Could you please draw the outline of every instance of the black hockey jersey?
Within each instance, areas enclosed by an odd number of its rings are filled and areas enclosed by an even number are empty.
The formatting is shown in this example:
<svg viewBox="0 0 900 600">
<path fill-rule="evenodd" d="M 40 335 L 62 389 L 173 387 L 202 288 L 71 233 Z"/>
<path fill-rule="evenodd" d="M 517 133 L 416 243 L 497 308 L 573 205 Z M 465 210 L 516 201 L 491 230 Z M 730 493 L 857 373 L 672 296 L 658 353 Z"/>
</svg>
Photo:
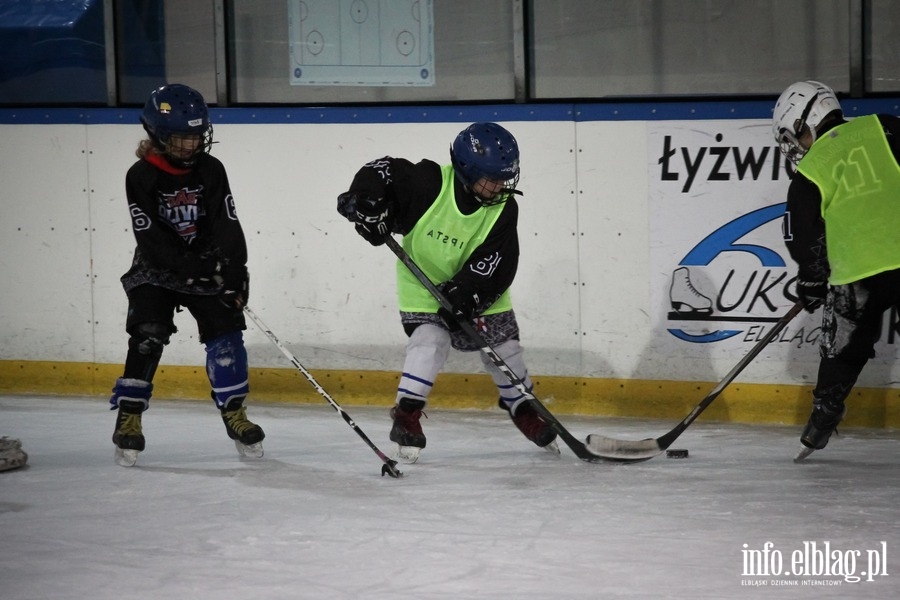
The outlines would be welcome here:
<svg viewBox="0 0 900 600">
<path fill-rule="evenodd" d="M 219 262 L 223 269 L 244 268 L 247 260 L 247 249 L 244 234 L 237 216 L 225 168 L 219 160 L 207 154 L 201 154 L 191 169 L 181 169 L 173 166 L 158 155 L 152 154 L 136 162 L 126 173 L 126 193 L 133 231 L 137 244 L 131 269 L 120 278 L 126 291 L 146 283 L 185 293 L 211 295 L 219 293 L 221 287 L 213 281 L 188 282 L 187 268 L 202 259 L 207 263 Z"/>
</svg>

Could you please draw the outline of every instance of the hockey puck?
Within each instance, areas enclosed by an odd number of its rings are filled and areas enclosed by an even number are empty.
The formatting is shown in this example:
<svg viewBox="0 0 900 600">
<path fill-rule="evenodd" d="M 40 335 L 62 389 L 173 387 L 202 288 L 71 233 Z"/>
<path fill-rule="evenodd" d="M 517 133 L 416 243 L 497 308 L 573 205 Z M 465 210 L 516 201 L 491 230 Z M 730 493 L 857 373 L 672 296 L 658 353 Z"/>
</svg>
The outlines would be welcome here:
<svg viewBox="0 0 900 600">
<path fill-rule="evenodd" d="M 666 458 L 687 458 L 689 454 L 688 449 L 672 449 L 666 451 Z"/>
</svg>

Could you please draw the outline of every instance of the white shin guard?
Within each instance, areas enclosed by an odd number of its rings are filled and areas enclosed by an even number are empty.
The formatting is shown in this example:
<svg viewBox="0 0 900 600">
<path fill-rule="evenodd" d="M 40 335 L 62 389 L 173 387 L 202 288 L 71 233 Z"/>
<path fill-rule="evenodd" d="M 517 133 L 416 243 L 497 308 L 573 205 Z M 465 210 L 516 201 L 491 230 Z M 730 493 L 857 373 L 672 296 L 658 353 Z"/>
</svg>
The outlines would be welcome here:
<svg viewBox="0 0 900 600">
<path fill-rule="evenodd" d="M 397 393 L 397 403 L 402 397 L 417 399 L 425 401 L 432 390 L 435 379 L 448 358 L 451 345 L 449 332 L 442 328 L 431 324 L 424 324 L 417 327 L 408 340 L 403 370 Z"/>
<path fill-rule="evenodd" d="M 523 350 L 520 343 L 517 339 L 510 339 L 493 348 L 496 352 L 516 375 L 520 378 L 528 390 L 533 389 L 533 384 L 528 373 L 523 356 Z M 525 399 L 522 393 L 511 383 L 506 375 L 491 362 L 489 358 L 482 353 L 481 358 L 482 362 L 498 389 L 501 401 L 514 413 L 514 409 Z"/>
</svg>

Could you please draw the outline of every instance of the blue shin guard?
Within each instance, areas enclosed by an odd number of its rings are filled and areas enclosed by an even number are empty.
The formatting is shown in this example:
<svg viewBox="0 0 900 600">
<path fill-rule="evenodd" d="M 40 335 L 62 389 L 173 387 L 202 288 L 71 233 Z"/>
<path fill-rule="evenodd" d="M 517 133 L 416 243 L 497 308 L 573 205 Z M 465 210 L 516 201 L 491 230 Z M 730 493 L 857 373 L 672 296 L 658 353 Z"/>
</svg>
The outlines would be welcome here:
<svg viewBox="0 0 900 600">
<path fill-rule="evenodd" d="M 207 358 L 207 373 L 212 389 L 212 396 L 217 406 L 221 410 L 226 409 L 232 401 L 241 400 L 249 393 L 248 370 L 248 361 L 241 330 L 218 337 L 206 344 Z"/>
</svg>

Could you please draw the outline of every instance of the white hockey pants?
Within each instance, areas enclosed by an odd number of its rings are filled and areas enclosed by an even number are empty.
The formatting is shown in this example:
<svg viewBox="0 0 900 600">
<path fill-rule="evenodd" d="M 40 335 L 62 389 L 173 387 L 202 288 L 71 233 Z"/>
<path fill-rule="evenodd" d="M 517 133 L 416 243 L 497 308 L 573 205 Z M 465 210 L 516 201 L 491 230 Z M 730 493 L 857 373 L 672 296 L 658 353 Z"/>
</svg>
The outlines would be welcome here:
<svg viewBox="0 0 900 600">
<path fill-rule="evenodd" d="M 446 329 L 430 324 L 422 324 L 415 329 L 408 341 L 402 375 L 398 388 L 396 402 L 405 397 L 426 402 L 438 374 L 447 360 L 451 346 L 450 334 Z M 532 389 L 533 385 L 527 372 L 520 343 L 515 339 L 510 339 L 493 348 L 497 353 L 517 376 L 522 380 L 528 390 Z M 508 379 L 482 352 L 481 355 L 482 363 L 497 387 L 502 402 L 510 409 L 514 409 L 524 398 Z"/>
</svg>

